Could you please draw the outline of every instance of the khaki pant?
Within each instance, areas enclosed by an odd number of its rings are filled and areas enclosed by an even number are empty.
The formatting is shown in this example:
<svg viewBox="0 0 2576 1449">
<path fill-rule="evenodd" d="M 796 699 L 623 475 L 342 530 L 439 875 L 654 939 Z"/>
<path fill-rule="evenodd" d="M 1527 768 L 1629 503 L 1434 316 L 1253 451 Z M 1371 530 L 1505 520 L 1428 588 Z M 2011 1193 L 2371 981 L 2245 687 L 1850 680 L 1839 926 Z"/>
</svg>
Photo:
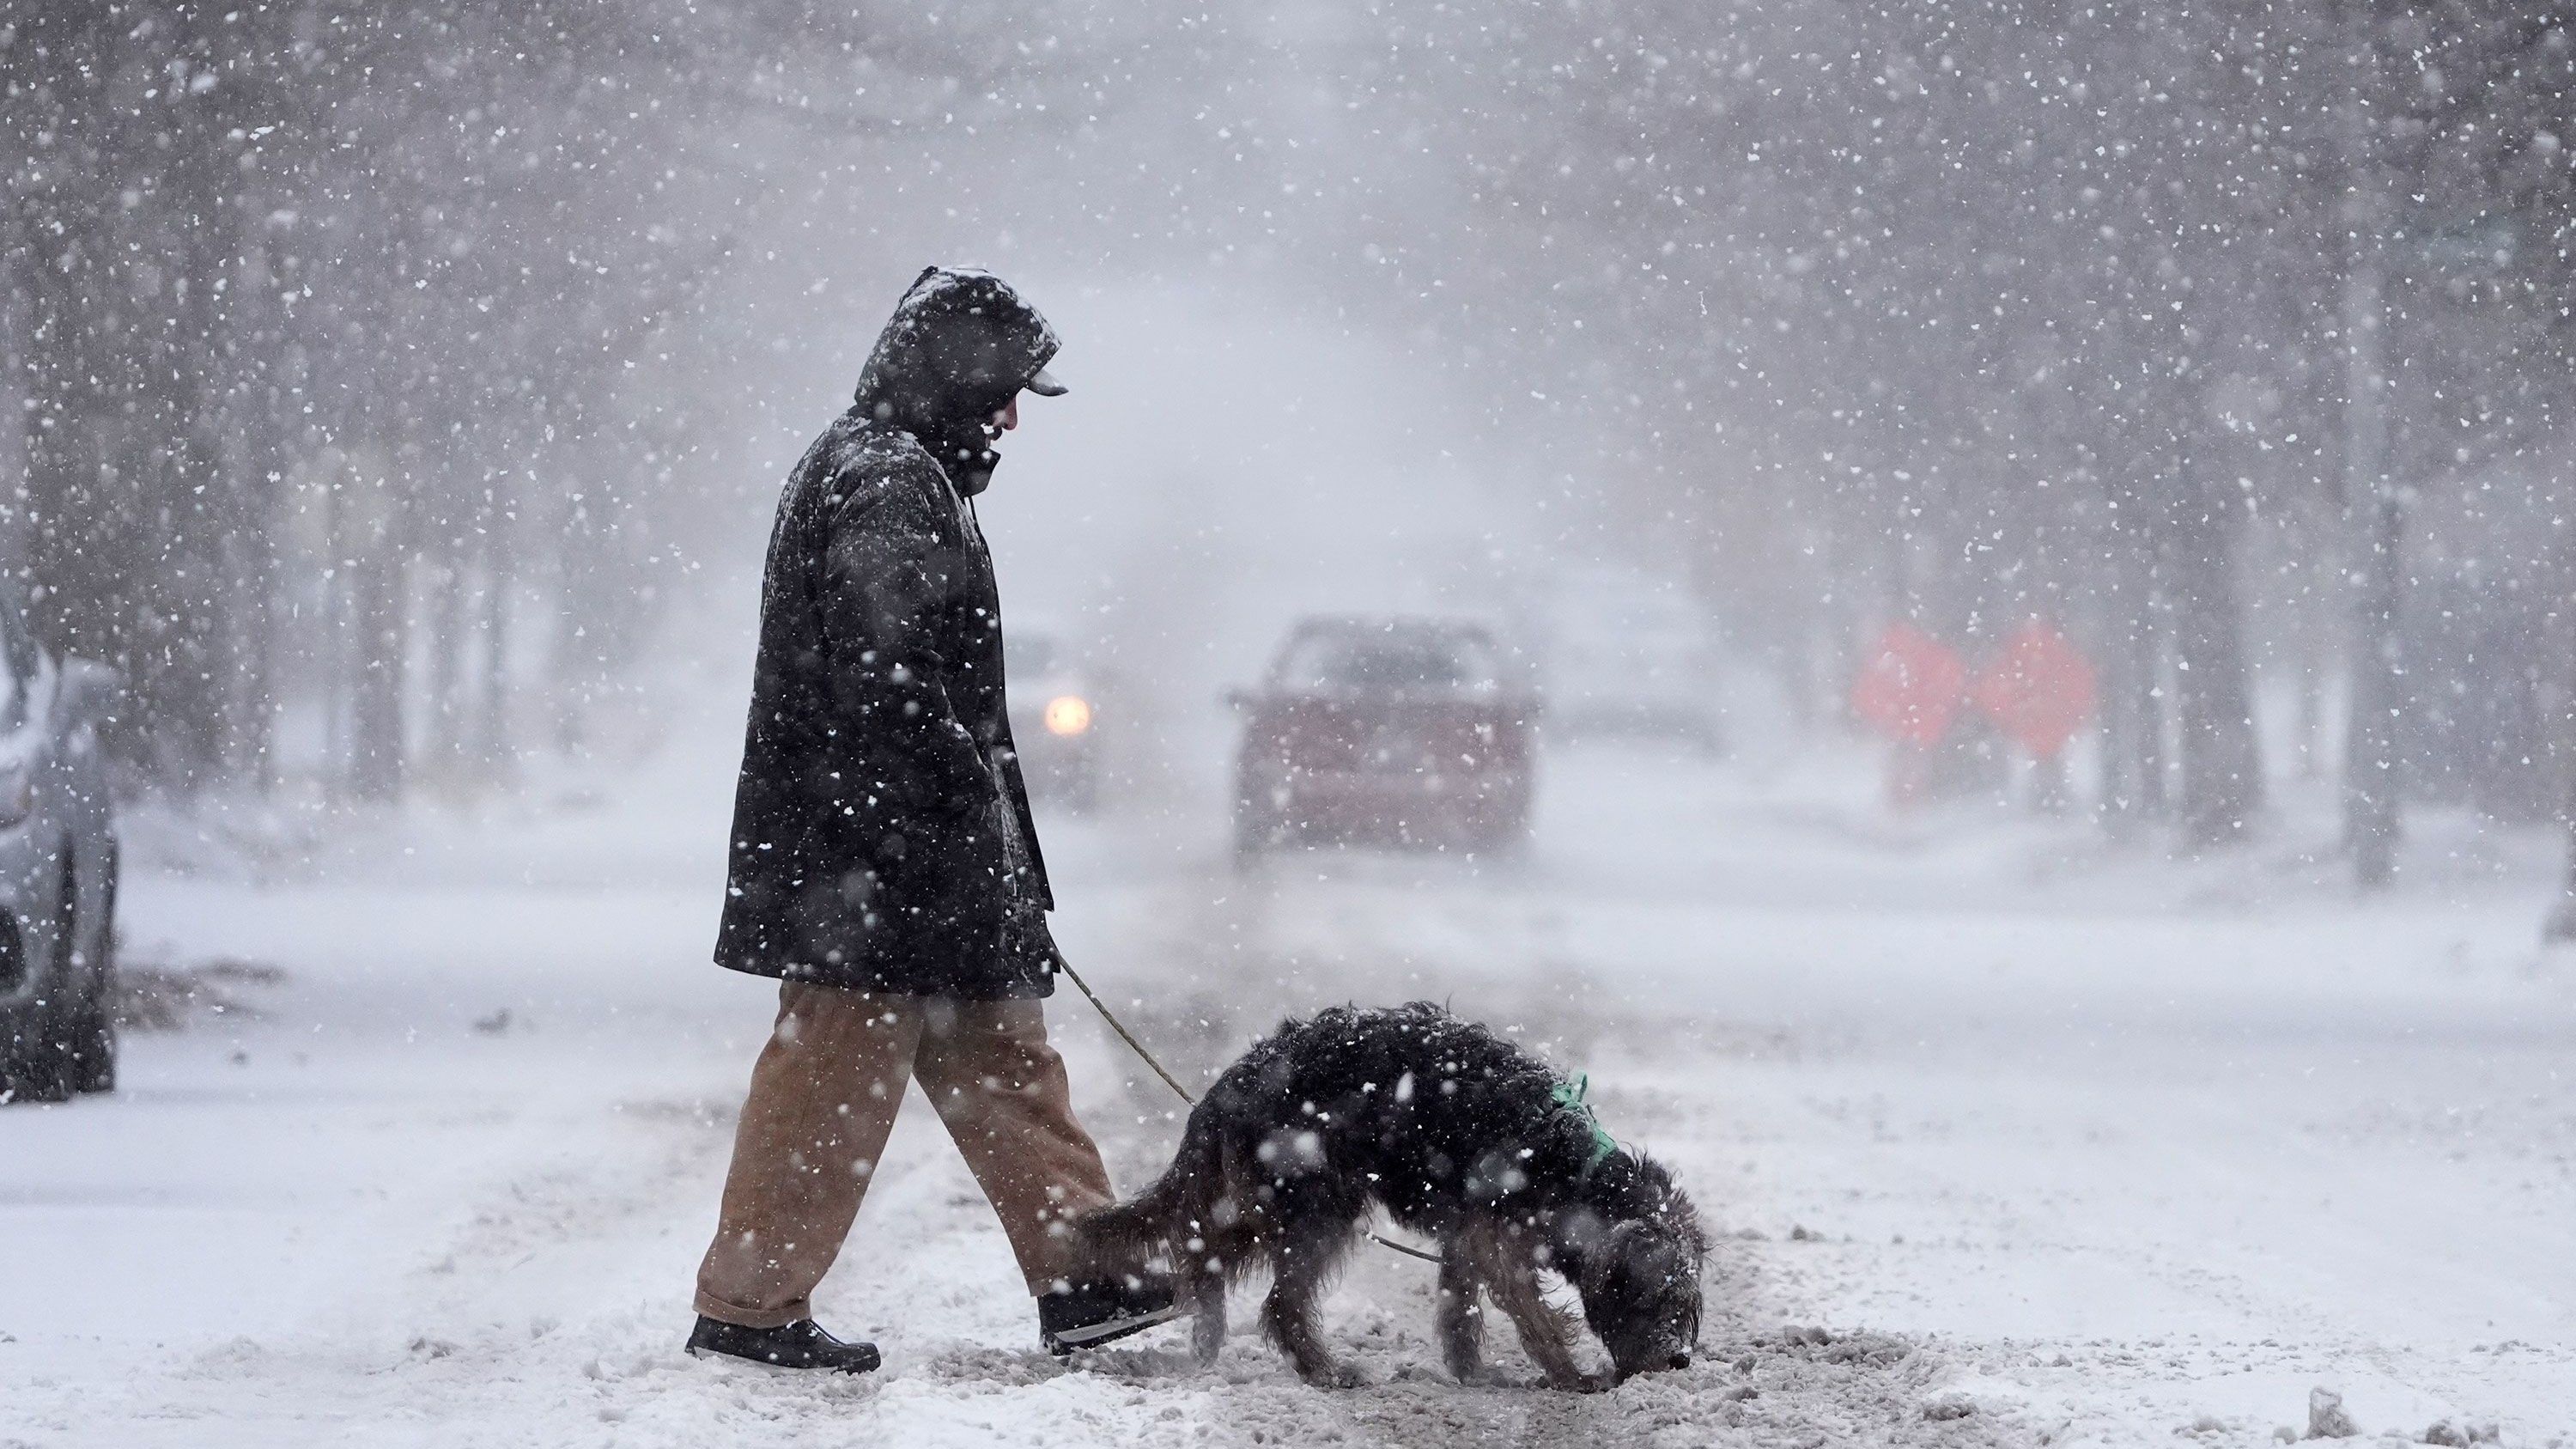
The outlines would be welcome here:
<svg viewBox="0 0 2576 1449">
<path fill-rule="evenodd" d="M 1047 1040 L 1040 1003 L 879 994 L 793 982 L 783 984 L 778 1022 L 754 1069 L 723 1194 L 719 1228 L 698 1272 L 696 1310 L 707 1317 L 758 1329 L 810 1318 L 809 1296 L 831 1265 L 848 1233 L 893 1124 L 908 1078 L 919 1081 L 1001 1221 L 1033 1296 L 1047 1292 L 1065 1270 L 1066 1218 L 1113 1200 L 1097 1147 L 1071 1114 L 1067 1074 Z"/>
</svg>

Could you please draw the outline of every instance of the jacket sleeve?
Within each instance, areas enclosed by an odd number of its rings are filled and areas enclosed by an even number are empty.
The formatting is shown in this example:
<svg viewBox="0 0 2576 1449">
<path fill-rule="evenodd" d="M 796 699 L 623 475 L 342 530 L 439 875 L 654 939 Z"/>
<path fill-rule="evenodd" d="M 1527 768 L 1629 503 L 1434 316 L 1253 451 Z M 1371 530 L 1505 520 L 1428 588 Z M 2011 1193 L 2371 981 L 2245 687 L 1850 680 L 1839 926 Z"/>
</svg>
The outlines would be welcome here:
<svg viewBox="0 0 2576 1449">
<path fill-rule="evenodd" d="M 984 807 L 997 795 L 992 774 L 953 706 L 944 683 L 950 671 L 939 622 L 960 565 L 959 547 L 944 536 L 934 505 L 936 479 L 920 479 L 901 470 L 858 483 L 840 507 L 831 527 L 820 594 L 839 727 L 851 734 L 850 758 L 875 777 L 865 783 L 914 808 L 955 813 Z"/>
</svg>

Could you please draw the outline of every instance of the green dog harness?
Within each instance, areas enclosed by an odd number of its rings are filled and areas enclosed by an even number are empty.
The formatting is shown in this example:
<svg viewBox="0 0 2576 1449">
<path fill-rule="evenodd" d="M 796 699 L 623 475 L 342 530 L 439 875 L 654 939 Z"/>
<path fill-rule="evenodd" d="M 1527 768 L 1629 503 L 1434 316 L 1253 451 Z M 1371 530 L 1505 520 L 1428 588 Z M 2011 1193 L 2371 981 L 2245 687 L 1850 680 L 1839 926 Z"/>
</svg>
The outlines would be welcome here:
<svg viewBox="0 0 2576 1449">
<path fill-rule="evenodd" d="M 1551 1098 L 1560 1108 L 1577 1117 L 1588 1130 L 1593 1140 L 1592 1151 L 1582 1170 L 1587 1175 L 1618 1150 L 1616 1142 L 1602 1125 L 1586 1099 L 1588 1091 L 1588 1073 L 1579 1073 L 1569 1081 L 1559 1081 L 1551 1091 Z"/>
</svg>

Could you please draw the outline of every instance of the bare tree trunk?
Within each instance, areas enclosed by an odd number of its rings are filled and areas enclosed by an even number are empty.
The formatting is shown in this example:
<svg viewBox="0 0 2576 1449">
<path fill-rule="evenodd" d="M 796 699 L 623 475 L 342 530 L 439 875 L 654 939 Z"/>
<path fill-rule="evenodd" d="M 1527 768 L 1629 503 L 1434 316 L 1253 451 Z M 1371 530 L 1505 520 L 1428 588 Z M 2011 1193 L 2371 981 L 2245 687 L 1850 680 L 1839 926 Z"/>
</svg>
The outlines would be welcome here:
<svg viewBox="0 0 2576 1449">
<path fill-rule="evenodd" d="M 2133 754 L 2130 737 L 2137 723 L 2129 667 L 2129 636 L 2139 625 L 2120 553 L 2125 542 L 2115 527 L 2100 534 L 2108 557 L 2097 593 L 2098 615 L 2097 665 L 2101 740 L 2097 764 L 2096 803 L 2102 825 L 2115 838 L 2127 836 L 2134 827 L 2134 799 L 2127 769 Z"/>
<path fill-rule="evenodd" d="M 30 354 L 20 339 L 34 317 L 29 299 L 20 288 L 20 270 L 26 255 L 15 226 L 0 231 L 0 570 L 15 577 L 31 560 L 30 517 L 32 505 L 28 394 Z"/>
<path fill-rule="evenodd" d="M 2114 837 L 2126 838 L 2164 813 L 2164 769 L 2156 613 L 2148 542 L 2133 524 L 2115 526 L 2105 534 L 2109 554 L 2103 597 L 2102 659 L 2103 741 L 2100 790 L 2104 824 Z"/>
<path fill-rule="evenodd" d="M 1770 650 L 1794 729 L 1803 736 L 1811 733 L 1817 722 L 1817 706 L 1826 695 L 1826 645 L 1832 634 L 1828 610 L 1824 604 L 1818 576 L 1791 576 L 1778 591 L 1775 613 L 1777 633 Z M 1812 554 L 1832 562 L 1831 540 L 1810 534 Z"/>
<path fill-rule="evenodd" d="M 2350 255 L 2342 294 L 2341 321 L 2345 348 L 2344 501 L 2356 547 L 2349 725 L 2344 766 L 2345 837 L 2360 888 L 2383 888 L 2393 876 L 2401 826 L 2395 728 L 2401 685 L 2396 614 L 2400 584 L 2401 504 L 2390 474 L 2387 386 L 2383 357 L 2386 312 L 2381 238 L 2392 211 L 2368 116 L 2357 103 L 2348 107 L 2342 131 L 2349 188 L 2344 213 Z M 2369 8 L 2346 1 L 2347 40 L 2357 59 L 2376 59 L 2377 49 Z M 2366 92 L 2379 67 L 2370 63 L 2357 71 L 2353 85 Z"/>
<path fill-rule="evenodd" d="M 2314 780 L 2323 776 L 2328 707 L 2326 685 L 2331 663 L 2334 623 L 2330 582 L 2339 577 L 2330 551 L 2324 560 L 2310 560 L 2302 569 L 2303 586 L 2293 614 L 2298 635 L 2296 651 L 2298 774 L 2302 780 Z M 2329 547 L 2322 538 L 2312 542 L 2320 550 Z"/>
<path fill-rule="evenodd" d="M 554 551 L 556 585 L 548 673 L 557 697 L 555 747 L 565 755 L 578 755 L 590 744 L 590 711 L 601 694 L 602 647 L 606 641 L 607 621 L 601 603 L 601 520 L 583 501 L 571 503 L 562 536 Z"/>
<path fill-rule="evenodd" d="M 433 778 L 451 785 L 461 782 L 467 751 L 467 654 L 475 642 L 468 616 L 466 563 L 459 557 L 441 562 L 435 576 L 428 624 L 430 740 L 429 748 Z"/>
<path fill-rule="evenodd" d="M 2561 898 L 2544 920 L 2543 941 L 2553 943 L 2576 941 L 2576 769 L 2566 757 L 2569 743 L 2576 742 L 2576 671 L 2572 671 L 2559 698 L 2555 734 L 2561 744 L 2560 768 L 2563 776 L 2561 827 L 2566 839 Z M 2576 615 L 2576 610 L 2570 610 L 2557 620 L 2557 631 L 2563 635 Z"/>
<path fill-rule="evenodd" d="M 2556 944 L 2576 941 L 2576 772 L 2571 772 L 2568 794 L 2563 808 L 2566 822 L 2567 845 L 2562 877 L 2562 894 L 2544 921 L 2542 935 L 2544 942 Z"/>
<path fill-rule="evenodd" d="M 336 561 L 323 567 L 316 627 L 319 701 L 322 729 L 320 773 L 326 796 L 335 801 L 343 797 L 350 780 L 349 682 L 354 671 L 348 662 L 354 628 L 349 569 L 337 563 L 350 557 L 346 524 L 349 508 L 344 492 L 349 470 L 334 457 L 334 472 L 321 490 L 318 503 L 324 514 L 325 558 Z"/>
<path fill-rule="evenodd" d="M 515 586 L 514 551 L 507 532 L 510 522 L 506 510 L 496 507 L 485 532 L 485 575 L 481 614 L 483 676 L 479 693 L 480 717 L 476 749 L 489 778 L 507 779 L 512 752 L 509 727 L 508 650 L 509 595 Z"/>
<path fill-rule="evenodd" d="M 2547 633 L 2561 642 L 2556 661 L 2560 676 L 2552 693 L 2555 717 L 2543 737 L 2553 745 L 2551 764 L 2559 771 L 2561 808 L 2560 827 L 2566 841 L 2561 895 L 2544 920 L 2541 936 L 2546 943 L 2576 942 L 2576 646 L 2576 588 L 2571 588 L 2571 572 L 2576 572 L 2576 562 L 2562 549 L 2557 556 L 2554 595 L 2558 604 L 2543 624 Z"/>
<path fill-rule="evenodd" d="M 387 803 L 400 798 L 405 778 L 404 688 L 408 649 L 405 574 L 399 550 L 380 542 L 352 571 L 354 643 L 351 660 L 351 788 L 357 799 Z"/>
<path fill-rule="evenodd" d="M 2137 774 L 2145 749 L 2140 737 L 2154 726 L 2147 692 L 2156 687 L 2155 657 L 2147 638 L 2154 626 L 2146 607 L 2146 581 L 2133 556 L 2140 545 L 2134 530 L 2114 525 L 2102 535 L 2109 558 L 2102 574 L 2102 782 L 2102 826 L 2115 838 L 2131 838 L 2148 815 L 2144 784 Z"/>
<path fill-rule="evenodd" d="M 232 666 L 225 654 L 236 591 L 228 541 L 244 522 L 231 509 L 237 482 L 215 428 L 217 394 L 212 381 L 224 367 L 217 338 L 224 321 L 217 287 L 236 251 L 223 168 L 204 159 L 174 169 L 181 182 L 170 199 L 183 241 L 175 276 L 169 281 L 176 332 L 151 352 L 143 426 L 152 431 L 154 470 L 147 485 L 158 507 L 147 513 L 141 555 L 126 562 L 151 581 L 163 642 L 156 692 L 161 707 L 152 721 L 174 784 L 193 793 L 223 768 Z M 184 128 L 190 150 L 209 154 L 215 149 L 201 125 Z"/>
<path fill-rule="evenodd" d="M 2401 704 L 2400 641 L 2396 627 L 2401 568 L 2402 504 L 2387 472 L 2388 426 L 2380 358 L 2381 274 L 2375 259 L 2356 266 L 2345 288 L 2344 320 L 2347 337 L 2346 490 L 2358 546 L 2348 728 L 2344 769 L 2345 833 L 2358 884 L 2367 890 L 2385 886 L 2393 876 L 2401 828 L 2395 724 Z"/>
<path fill-rule="evenodd" d="M 292 447 L 286 386 L 293 361 L 286 350 L 284 319 L 270 294 L 276 284 L 270 243 L 264 243 L 246 256 L 232 300 L 246 371 L 234 384 L 235 431 L 242 440 L 239 470 L 240 509 L 247 522 L 238 545 L 243 576 L 237 581 L 241 657 L 230 739 L 233 767 L 248 774 L 262 795 L 273 791 L 278 781 L 275 742 L 281 683 L 281 634 L 287 609 L 281 566 L 282 502 Z"/>
<path fill-rule="evenodd" d="M 2181 778 L 2181 821 L 2186 842 L 2195 849 L 2237 842 L 2265 797 L 2259 743 L 2254 721 L 2236 572 L 2236 527 L 2241 514 L 2220 488 L 2209 486 L 2186 464 L 2183 506 L 2176 515 L 2165 563 L 2173 584 Z"/>
<path fill-rule="evenodd" d="M 2136 723 L 2131 739 L 2135 753 L 2133 769 L 2138 814 L 2145 821 L 2163 821 L 2169 814 L 2168 712 L 2170 695 L 2166 685 L 2164 637 L 2166 630 L 2165 605 L 2151 566 L 2145 570 L 2144 600 L 2146 621 L 2133 641 Z"/>
</svg>

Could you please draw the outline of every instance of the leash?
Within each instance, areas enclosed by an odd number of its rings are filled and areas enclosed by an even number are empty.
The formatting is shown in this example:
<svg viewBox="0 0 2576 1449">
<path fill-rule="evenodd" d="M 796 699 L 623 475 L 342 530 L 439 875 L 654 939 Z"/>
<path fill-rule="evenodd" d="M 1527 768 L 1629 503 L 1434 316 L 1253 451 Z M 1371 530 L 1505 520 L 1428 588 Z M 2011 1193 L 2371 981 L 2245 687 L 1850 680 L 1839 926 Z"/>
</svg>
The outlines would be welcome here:
<svg viewBox="0 0 2576 1449">
<path fill-rule="evenodd" d="M 1124 1025 L 1072 967 L 1059 956 L 1058 967 L 1077 987 L 1118 1037 L 1188 1105 L 1196 1106 L 1196 1099 Z"/>
<path fill-rule="evenodd" d="M 1058 968 L 1071 980 L 1114 1032 L 1186 1105 L 1197 1106 L 1197 1098 L 1180 1083 L 1118 1018 L 1101 998 L 1059 954 L 1057 961 Z M 1389 1249 L 1427 1262 L 1440 1263 L 1444 1261 L 1440 1255 L 1424 1251 L 1393 1240 L 1372 1231 L 1363 1230 L 1370 1240 Z"/>
</svg>

